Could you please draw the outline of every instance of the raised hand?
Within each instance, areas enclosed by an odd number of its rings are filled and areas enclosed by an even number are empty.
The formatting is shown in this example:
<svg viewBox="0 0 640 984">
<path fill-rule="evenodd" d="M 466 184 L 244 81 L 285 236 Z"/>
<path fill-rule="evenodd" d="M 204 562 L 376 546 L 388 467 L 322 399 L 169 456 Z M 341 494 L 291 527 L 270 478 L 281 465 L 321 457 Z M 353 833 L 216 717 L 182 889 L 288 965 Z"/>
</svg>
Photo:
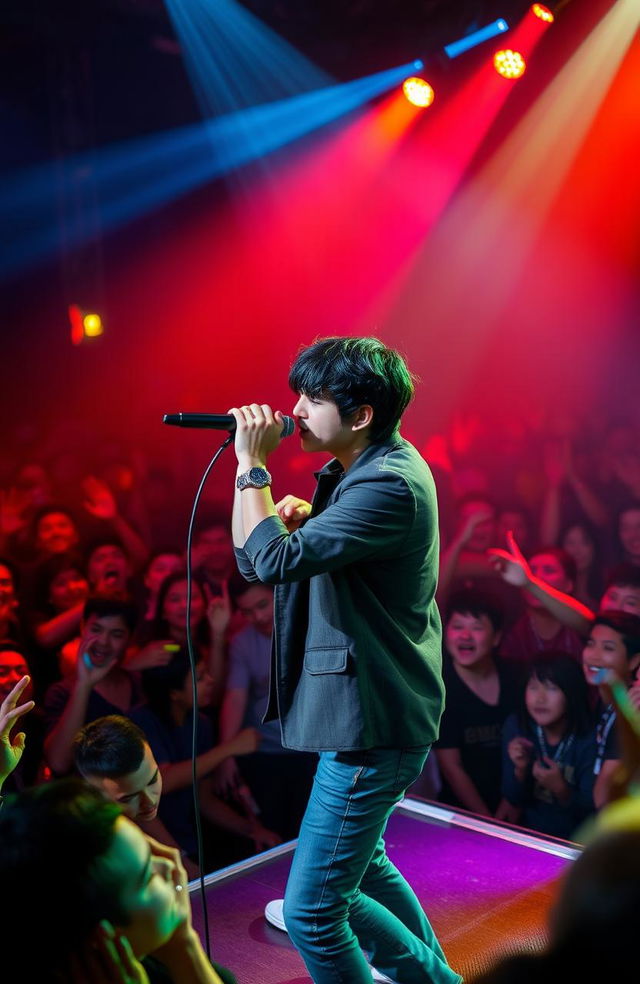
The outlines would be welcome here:
<svg viewBox="0 0 640 984">
<path fill-rule="evenodd" d="M 275 507 L 278 515 L 290 533 L 298 529 L 301 524 L 310 514 L 313 506 L 308 502 L 292 495 L 287 495 L 277 503 Z"/>
<path fill-rule="evenodd" d="M 70 984 L 85 984 L 89 981 L 93 984 L 149 984 L 149 978 L 143 966 L 136 958 L 126 937 L 116 933 L 110 922 L 103 920 L 96 928 L 86 945 L 72 956 L 69 977 Z"/>
<path fill-rule="evenodd" d="M 11 730 L 20 717 L 32 710 L 35 705 L 33 700 L 28 700 L 21 704 L 18 703 L 30 682 L 30 677 L 25 674 L 12 689 L 0 705 L 0 790 L 4 781 L 17 766 L 23 754 L 25 745 L 25 735 L 22 731 L 11 738 Z"/>
<path fill-rule="evenodd" d="M 112 520 L 116 517 L 118 512 L 116 502 L 112 492 L 106 483 L 93 476 L 89 476 L 82 481 L 82 488 L 84 495 L 83 506 L 89 513 L 99 519 Z"/>
<path fill-rule="evenodd" d="M 125 667 L 128 672 L 139 671 L 154 667 L 167 665 L 171 660 L 180 647 L 171 639 L 152 641 L 145 646 L 127 655 Z"/>
<path fill-rule="evenodd" d="M 105 677 L 113 667 L 117 661 L 115 657 L 102 660 L 94 651 L 95 639 L 93 633 L 86 627 L 78 646 L 76 665 L 76 674 L 78 682 L 93 687 Z"/>
<path fill-rule="evenodd" d="M 250 468 L 254 465 L 265 465 L 268 456 L 280 443 L 284 422 L 281 411 L 274 412 L 267 404 L 259 405 L 255 403 L 238 408 L 232 408 L 228 411 L 236 420 L 235 443 L 235 450 L 238 461 L 242 467 Z"/>
<path fill-rule="evenodd" d="M 494 516 L 493 511 L 487 506 L 480 505 L 479 508 L 466 517 L 458 532 L 457 537 L 458 542 L 463 546 L 471 539 L 477 527 L 483 523 L 492 520 Z"/>
<path fill-rule="evenodd" d="M 526 587 L 532 579 L 532 574 L 527 561 L 517 545 L 512 531 L 508 531 L 507 536 L 508 551 L 498 548 L 490 548 L 487 552 L 488 559 L 491 565 L 507 583 L 520 587 Z"/>
<path fill-rule="evenodd" d="M 222 636 L 226 632 L 232 616 L 231 604 L 228 591 L 228 586 L 227 582 L 223 580 L 221 584 L 222 595 L 217 596 L 213 594 L 209 585 L 205 582 L 203 586 L 207 603 L 207 609 L 206 613 L 210 628 L 213 636 Z"/>
</svg>

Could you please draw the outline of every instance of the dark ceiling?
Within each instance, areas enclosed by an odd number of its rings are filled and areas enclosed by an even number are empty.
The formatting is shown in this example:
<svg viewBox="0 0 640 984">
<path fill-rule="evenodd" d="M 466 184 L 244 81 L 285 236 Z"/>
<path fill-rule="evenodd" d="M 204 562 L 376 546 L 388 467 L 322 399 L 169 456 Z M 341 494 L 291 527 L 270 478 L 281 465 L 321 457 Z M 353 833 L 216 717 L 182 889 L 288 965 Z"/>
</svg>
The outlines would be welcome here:
<svg viewBox="0 0 640 984">
<path fill-rule="evenodd" d="M 8 170 L 48 158 L 63 148 L 66 152 L 123 139 L 142 133 L 173 127 L 197 118 L 198 112 L 163 0 L 16 0 L 4 0 L 0 7 L 0 61 L 3 78 L 0 93 L 0 126 L 3 149 L 1 168 Z M 243 4 L 322 68 L 339 79 L 348 79 L 420 57 L 437 56 L 443 45 L 500 16 L 517 18 L 529 4 L 520 0 L 245 0 Z"/>
</svg>

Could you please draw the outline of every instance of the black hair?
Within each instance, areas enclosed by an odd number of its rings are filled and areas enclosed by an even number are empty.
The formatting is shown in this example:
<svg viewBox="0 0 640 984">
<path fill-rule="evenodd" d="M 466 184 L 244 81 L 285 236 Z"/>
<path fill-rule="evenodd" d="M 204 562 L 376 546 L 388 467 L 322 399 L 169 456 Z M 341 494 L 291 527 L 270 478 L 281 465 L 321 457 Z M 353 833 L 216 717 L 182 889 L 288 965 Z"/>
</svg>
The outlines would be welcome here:
<svg viewBox="0 0 640 984">
<path fill-rule="evenodd" d="M 222 505 L 218 506 L 211 504 L 202 511 L 198 521 L 198 527 L 194 534 L 195 541 L 210 529 L 223 527 L 225 531 L 229 531 L 231 526 L 231 516 L 229 510 Z"/>
<path fill-rule="evenodd" d="M 151 565 L 158 557 L 167 555 L 179 557 L 182 561 L 183 551 L 175 545 L 168 545 L 168 544 L 155 549 L 149 556 L 143 567 L 143 573 L 146 574 L 148 572 Z"/>
<path fill-rule="evenodd" d="M 485 615 L 490 621 L 495 633 L 502 630 L 504 619 L 504 611 L 498 599 L 486 591 L 475 588 L 463 588 L 453 593 L 448 600 L 446 607 L 445 624 L 447 624 L 454 614 L 471 615 L 476 618 Z"/>
<path fill-rule="evenodd" d="M 85 549 L 85 555 L 87 564 L 88 564 L 94 551 L 106 546 L 111 547 L 115 547 L 120 550 L 127 559 L 130 559 L 130 554 L 123 542 L 116 534 L 105 533 L 93 539 L 87 545 Z"/>
<path fill-rule="evenodd" d="M 604 611 L 597 614 L 592 623 L 591 629 L 598 625 L 606 626 L 617 632 L 622 638 L 626 651 L 627 659 L 631 660 L 634 655 L 640 654 L 640 616 L 620 611 Z"/>
<path fill-rule="evenodd" d="M 575 561 L 571 555 L 561 548 L 553 545 L 546 545 L 530 551 L 528 559 L 530 562 L 533 557 L 545 554 L 553 556 L 561 565 L 567 578 L 574 584 L 577 576 L 577 569 Z"/>
<path fill-rule="evenodd" d="M 182 647 L 179 652 L 175 653 L 166 665 L 153 667 L 143 670 L 142 675 L 142 686 L 150 709 L 165 723 L 172 724 L 171 715 L 171 692 L 182 689 L 191 671 L 189 656 L 186 647 Z"/>
<path fill-rule="evenodd" d="M 0 653 L 7 652 L 14 652 L 22 656 L 27 664 L 28 664 L 27 654 L 23 646 L 18 643 L 8 639 L 5 639 L 0 642 Z"/>
<path fill-rule="evenodd" d="M 168 632 L 168 625 L 163 613 L 166 597 L 175 583 L 188 581 L 186 571 L 177 571 L 167 576 L 163 581 L 157 595 L 155 610 L 150 629 L 151 638 L 158 639 L 166 637 Z M 206 603 L 206 597 L 203 580 L 197 576 L 192 576 L 192 596 L 194 590 L 199 590 Z M 205 636 L 209 624 L 205 624 L 203 629 Z M 206 623 L 205 618 L 202 623 Z"/>
<path fill-rule="evenodd" d="M 640 568 L 635 565 L 626 562 L 617 565 L 610 570 L 606 579 L 605 590 L 613 586 L 620 587 L 627 587 L 640 588 Z"/>
<path fill-rule="evenodd" d="M 70 964 L 71 957 L 85 946 L 91 933 L 103 918 L 123 927 L 128 921 L 120 899 L 120 886 L 100 862 L 113 843 L 116 822 L 122 810 L 79 778 L 52 781 L 30 788 L 7 800 L 0 811 L 0 885 L 0 920 L 6 940 L 28 962 L 27 978 L 46 984 L 72 979 Z M 34 926 L 38 926 L 36 946 L 34 942 Z"/>
<path fill-rule="evenodd" d="M 403 357 L 374 337 L 333 336 L 317 339 L 311 346 L 300 350 L 289 373 L 289 386 L 294 392 L 313 398 L 329 399 L 336 404 L 342 421 L 346 419 L 364 405 L 370 405 L 374 412 L 369 434 L 371 441 L 379 442 L 389 439 L 396 431 L 403 413 L 414 395 L 414 381 Z"/>
<path fill-rule="evenodd" d="M 40 521 L 46 516 L 52 514 L 63 514 L 71 521 L 78 532 L 78 523 L 73 511 L 64 505 L 52 503 L 48 503 L 39 507 L 32 516 L 31 521 L 31 531 L 33 539 L 36 538 Z"/>
<path fill-rule="evenodd" d="M 73 751 L 76 768 L 84 777 L 93 776 L 116 779 L 137 771 L 143 760 L 147 739 L 139 727 L 131 720 L 121 715 L 109 715 L 97 719 L 84 726 L 73 738 Z"/>
<path fill-rule="evenodd" d="M 34 587 L 34 605 L 37 611 L 43 612 L 50 608 L 50 591 L 52 583 L 57 576 L 63 572 L 74 570 L 80 573 L 86 579 L 85 567 L 80 553 L 73 551 L 52 555 L 39 564 L 35 572 Z"/>
<path fill-rule="evenodd" d="M 593 548 L 593 559 L 587 575 L 587 590 L 592 597 L 599 597 L 602 591 L 602 579 L 603 553 L 601 539 L 596 527 L 588 521 L 582 519 L 579 519 L 566 523 L 561 531 L 558 542 L 561 548 L 567 534 L 572 530 L 577 528 L 583 531 Z M 578 572 L 576 564 L 576 577 Z"/>
<path fill-rule="evenodd" d="M 525 698 L 526 685 L 533 676 L 543 683 L 548 682 L 558 687 L 564 695 L 566 702 L 567 734 L 585 735 L 592 724 L 589 702 L 589 691 L 582 669 L 575 657 L 568 653 L 560 651 L 547 651 L 537 655 L 528 668 L 522 695 L 521 718 L 524 723 L 529 719 Z"/>
<path fill-rule="evenodd" d="M 495 502 L 488 493 L 480 490 L 470 491 L 459 497 L 455 501 L 455 506 L 458 511 L 469 502 L 481 502 L 491 507 L 496 517 L 498 513 L 498 508 Z"/>
<path fill-rule="evenodd" d="M 237 608 L 239 600 L 242 596 L 252 589 L 257 587 L 273 593 L 273 585 L 260 582 L 249 582 L 237 572 L 230 576 L 227 586 L 230 599 L 233 605 Z"/>
<path fill-rule="evenodd" d="M 11 576 L 14 592 L 17 595 L 20 584 L 20 577 L 18 569 L 14 563 L 14 562 L 3 556 L 0 556 L 0 566 L 6 567 Z"/>
<path fill-rule="evenodd" d="M 608 832 L 600 835 L 568 869 L 560 895 L 552 913 L 551 926 L 552 944 L 562 946 L 576 955 L 584 952 L 584 947 L 600 952 L 602 967 L 610 969 L 612 958 L 616 963 L 620 958 L 621 947 L 626 945 L 629 955 L 633 952 L 632 962 L 619 964 L 630 968 L 635 961 L 635 935 L 637 931 L 637 917 L 640 910 L 640 831 L 631 829 Z M 581 974 L 577 979 L 587 980 Z M 588 957 L 585 966 L 589 965 Z"/>
<path fill-rule="evenodd" d="M 128 598 L 116 598 L 112 596 L 92 595 L 86 600 L 83 610 L 83 620 L 87 621 L 93 614 L 99 618 L 120 616 L 123 620 L 132 634 L 135 629 L 138 617 L 137 609 L 133 601 Z"/>
<path fill-rule="evenodd" d="M 615 526 L 614 524 L 615 536 L 617 538 L 618 556 L 622 559 L 626 556 L 620 536 L 620 528 L 623 515 L 629 512 L 640 512 L 640 500 L 630 500 L 617 510 L 615 518 Z"/>
</svg>

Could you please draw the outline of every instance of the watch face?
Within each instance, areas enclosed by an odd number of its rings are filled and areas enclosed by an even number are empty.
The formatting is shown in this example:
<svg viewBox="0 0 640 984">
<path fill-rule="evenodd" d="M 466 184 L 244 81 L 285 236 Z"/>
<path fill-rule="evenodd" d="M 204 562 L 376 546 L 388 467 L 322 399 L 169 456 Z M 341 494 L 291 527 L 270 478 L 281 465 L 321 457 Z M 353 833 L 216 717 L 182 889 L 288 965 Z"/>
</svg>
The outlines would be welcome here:
<svg viewBox="0 0 640 984">
<path fill-rule="evenodd" d="M 250 488 L 263 488 L 271 484 L 271 475 L 267 470 L 259 466 L 254 466 L 237 479 L 237 486 L 239 489 Z"/>
</svg>

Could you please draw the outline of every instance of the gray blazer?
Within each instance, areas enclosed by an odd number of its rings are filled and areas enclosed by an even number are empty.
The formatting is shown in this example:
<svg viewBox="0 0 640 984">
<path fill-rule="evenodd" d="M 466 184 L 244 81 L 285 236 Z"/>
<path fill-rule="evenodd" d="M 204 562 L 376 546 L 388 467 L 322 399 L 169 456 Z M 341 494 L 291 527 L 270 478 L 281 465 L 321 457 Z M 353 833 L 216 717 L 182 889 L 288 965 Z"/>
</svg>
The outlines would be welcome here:
<svg viewBox="0 0 640 984">
<path fill-rule="evenodd" d="M 280 717 L 283 747 L 305 750 L 351 750 L 378 747 L 409 747 L 429 744 L 436 739 L 445 696 L 441 671 L 441 621 L 434 598 L 437 581 L 439 545 L 435 488 L 429 468 L 415 448 L 397 434 L 386 443 L 370 445 L 346 472 L 335 459 L 318 473 L 312 513 L 298 531 L 289 534 L 279 517 L 269 517 L 259 524 L 236 554 L 240 571 L 247 580 L 275 584 L 275 625 L 272 652 L 270 698 L 265 720 Z"/>
</svg>

